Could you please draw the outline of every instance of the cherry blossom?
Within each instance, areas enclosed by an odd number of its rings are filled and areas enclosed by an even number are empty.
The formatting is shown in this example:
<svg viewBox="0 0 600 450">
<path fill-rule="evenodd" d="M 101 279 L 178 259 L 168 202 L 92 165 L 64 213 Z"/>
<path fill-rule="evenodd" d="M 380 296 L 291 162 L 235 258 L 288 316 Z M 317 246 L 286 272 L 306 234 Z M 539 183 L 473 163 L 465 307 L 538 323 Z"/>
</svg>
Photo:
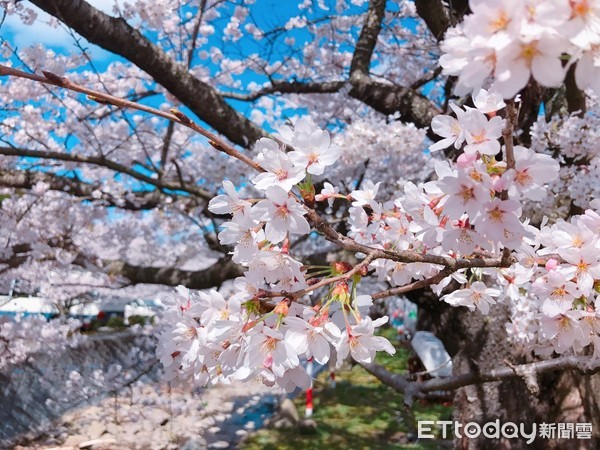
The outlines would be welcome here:
<svg viewBox="0 0 600 450">
<path fill-rule="evenodd" d="M 317 130 L 310 134 L 310 139 L 306 142 L 301 142 L 296 145 L 295 150 L 288 154 L 295 165 L 306 168 L 307 172 L 313 175 L 322 175 L 326 167 L 333 165 L 337 160 L 340 153 L 339 149 L 331 145 L 331 141 L 329 133 L 325 130 Z"/>
<path fill-rule="evenodd" d="M 514 200 L 503 200 L 495 198 L 484 204 L 481 218 L 476 221 L 476 229 L 486 237 L 491 240 L 505 243 L 508 245 L 514 239 L 506 236 L 506 231 L 511 230 L 514 232 L 524 234 L 523 228 L 518 218 L 520 207 L 518 202 Z"/>
<path fill-rule="evenodd" d="M 208 207 L 210 211 L 216 214 L 232 214 L 234 221 L 239 217 L 247 217 L 251 207 L 251 203 L 240 198 L 232 182 L 224 179 L 223 185 L 226 195 L 219 195 L 210 200 Z"/>
<path fill-rule="evenodd" d="M 305 354 L 309 357 L 313 357 L 318 364 L 326 364 L 330 357 L 330 352 L 331 344 L 340 338 L 340 330 L 330 322 L 319 323 L 319 320 L 314 325 L 297 317 L 286 317 L 285 322 L 289 328 L 286 334 L 286 338 L 291 344 L 301 354 Z"/>
<path fill-rule="evenodd" d="M 431 126 L 433 132 L 444 138 L 436 143 L 429 147 L 429 151 L 437 151 L 453 145 L 458 149 L 462 145 L 465 139 L 465 132 L 463 126 L 460 121 L 450 116 L 442 115 L 434 117 Z M 460 108 L 451 103 L 451 107 L 458 117 L 461 118 L 464 116 L 465 112 Z"/>
<path fill-rule="evenodd" d="M 496 304 L 494 298 L 500 296 L 500 289 L 488 288 L 484 282 L 476 281 L 465 289 L 458 290 L 444 296 L 440 299 L 454 306 L 466 306 L 471 310 L 478 308 L 482 314 L 488 314 L 490 310 L 490 305 Z"/>
<path fill-rule="evenodd" d="M 329 207 L 332 207 L 335 199 L 335 196 L 339 193 L 340 189 L 339 187 L 335 187 L 330 183 L 325 181 L 324 186 L 320 194 L 315 195 L 316 201 L 322 201 L 327 200 Z"/>
<path fill-rule="evenodd" d="M 566 115 L 545 98 L 543 104 L 527 102 L 532 111 L 523 110 L 517 96 L 526 86 L 557 87 L 574 66 L 577 87 L 597 89 L 599 29 L 598 1 L 470 0 L 470 14 L 445 32 L 439 61 L 444 73 L 437 77 L 437 36 L 424 36 L 425 22 L 409 27 L 395 16 L 416 15 L 414 2 L 400 2 L 392 15 L 388 9 L 366 74 L 356 73 L 354 49 L 366 12 L 324 16 L 307 17 L 328 6 L 302 2 L 303 15 L 292 16 L 273 39 L 285 54 L 285 62 L 261 55 L 238 55 L 214 40 L 219 17 L 224 41 L 263 44 L 268 31 L 253 20 L 249 6 L 219 2 L 207 8 L 198 29 L 166 0 L 123 5 L 122 20 L 135 20 L 158 48 L 170 50 L 176 63 L 188 61 L 187 75 L 224 102 L 216 115 L 224 115 L 226 103 L 248 102 L 248 116 L 229 111 L 240 123 L 214 127 L 231 141 L 213 135 L 206 143 L 182 117 L 162 114 L 179 101 L 203 120 L 202 112 L 157 84 L 147 72 L 118 61 L 99 74 L 83 55 L 66 56 L 38 45 L 20 51 L 3 44 L 2 55 L 13 65 L 28 66 L 29 72 L 49 70 L 74 82 L 124 98 L 161 97 L 158 115 L 91 101 L 17 76 L 0 85 L 6 113 L 0 124 L 3 168 L 43 179 L 23 191 L 7 182 L 1 193 L 3 270 L 60 301 L 92 287 L 126 285 L 126 267 L 150 267 L 153 274 L 184 274 L 192 285 L 208 259 L 217 260 L 208 280 L 222 289 L 197 292 L 181 288 L 162 318 L 158 355 L 169 379 L 203 385 L 256 378 L 289 391 L 312 382 L 301 364 L 309 357 L 320 363 L 352 357 L 360 363 L 372 363 L 378 350 L 394 354 L 394 346 L 375 332 L 388 318 L 371 319 L 368 314 L 373 301 L 418 286 L 430 287 L 446 303 L 488 315 L 500 301 L 512 313 L 507 329 L 512 340 L 541 355 L 583 351 L 590 343 L 599 358 L 600 214 L 600 161 L 597 150 L 600 111 L 597 98 L 586 92 L 587 111 Z M 22 334 L 12 323 L 0 331 L 12 356 L 0 361 L 0 367 L 26 360 L 30 336 L 38 330 L 38 321 L 20 319 Z M 366 92 L 358 82 L 409 94 L 397 105 L 373 110 L 357 95 Z M 64 345 L 71 328 L 55 323 L 39 324 L 41 334 Z M 412 120 L 403 105 L 409 97 L 427 108 L 426 120 Z M 28 23 L 35 19 L 20 3 L 8 2 L 8 14 L 18 14 Z M 38 169 L 41 152 L 58 152 L 47 172 Z M 311 256 L 322 253 L 344 260 L 310 265 Z M 471 98 L 454 98 L 445 89 L 449 75 L 457 78 L 454 94 Z M 539 115 L 529 132 L 518 113 Z M 19 146 L 37 152 L 38 158 L 12 155 Z M 375 283 L 390 284 L 375 297 L 366 293 Z M 157 260 L 178 270 L 155 270 Z M 301 91 L 323 88 L 317 97 Z M 291 95 L 271 95 L 298 87 Z M 451 158 L 440 160 L 446 147 Z M 160 118 L 174 120 L 167 128 Z"/>
<path fill-rule="evenodd" d="M 369 363 L 373 362 L 376 351 L 385 351 L 391 355 L 395 354 L 395 348 L 384 338 L 380 336 L 374 336 L 374 329 L 387 322 L 387 316 L 374 321 L 367 317 L 357 324 L 346 330 L 340 339 L 337 345 L 338 365 L 346 358 L 349 352 L 357 362 Z"/>
<path fill-rule="evenodd" d="M 285 238 L 288 232 L 294 234 L 306 234 L 310 231 L 310 227 L 304 216 L 305 212 L 299 203 L 289 196 L 285 190 L 276 186 L 271 186 L 266 191 L 267 200 L 261 200 L 252 210 L 252 215 L 259 220 L 266 222 L 265 231 L 266 238 L 273 243 L 279 243 Z"/>
<path fill-rule="evenodd" d="M 277 186 L 288 192 L 298 183 L 303 179 L 305 175 L 304 168 L 294 165 L 290 157 L 279 148 L 279 144 L 272 140 L 267 138 L 263 138 L 259 140 L 257 148 L 260 152 L 256 159 L 267 172 L 257 175 L 253 180 L 254 185 L 259 189 L 266 190 L 271 187 Z"/>
</svg>

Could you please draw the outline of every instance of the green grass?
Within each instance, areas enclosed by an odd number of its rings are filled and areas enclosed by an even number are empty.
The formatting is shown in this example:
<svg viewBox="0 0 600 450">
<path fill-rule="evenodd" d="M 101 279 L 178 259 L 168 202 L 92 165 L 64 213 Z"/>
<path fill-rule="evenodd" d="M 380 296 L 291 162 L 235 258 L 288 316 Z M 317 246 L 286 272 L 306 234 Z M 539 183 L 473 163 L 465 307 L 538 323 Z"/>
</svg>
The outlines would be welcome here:
<svg viewBox="0 0 600 450">
<path fill-rule="evenodd" d="M 314 385 L 314 419 L 319 426 L 315 434 L 304 434 L 298 428 L 284 429 L 267 428 L 258 431 L 249 436 L 240 446 L 243 450 L 332 449 L 414 449 L 431 450 L 440 448 L 441 441 L 423 441 L 413 444 L 408 443 L 407 433 L 416 433 L 416 424 L 418 420 L 445 420 L 451 416 L 451 408 L 435 403 L 427 404 L 416 402 L 410 411 L 403 406 L 403 396 L 384 385 L 358 365 L 345 367 L 336 373 L 337 387 L 333 389 L 327 385 L 327 373 L 321 373 Z M 410 355 L 409 351 L 397 344 L 397 352 L 393 357 L 384 353 L 377 356 L 376 362 L 395 372 L 405 372 L 407 368 L 407 360 Z M 300 414 L 303 415 L 305 398 L 303 394 L 294 400 Z M 388 329 L 382 333 L 393 342 L 394 330 Z"/>
</svg>

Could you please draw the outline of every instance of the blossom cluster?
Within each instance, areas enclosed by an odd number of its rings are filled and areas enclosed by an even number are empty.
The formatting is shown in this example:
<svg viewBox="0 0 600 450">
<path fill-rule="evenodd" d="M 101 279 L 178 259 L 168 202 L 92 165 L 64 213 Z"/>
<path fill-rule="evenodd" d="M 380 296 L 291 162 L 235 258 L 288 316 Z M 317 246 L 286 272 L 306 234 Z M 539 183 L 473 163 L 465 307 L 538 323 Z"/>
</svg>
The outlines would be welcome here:
<svg viewBox="0 0 600 450">
<path fill-rule="evenodd" d="M 430 129 L 442 139 L 430 145 L 427 156 L 448 148 L 457 161 L 435 161 L 433 181 L 404 184 L 402 192 L 390 193 L 382 181 L 358 175 L 343 187 L 333 179 L 321 179 L 324 187 L 317 193 L 315 181 L 342 156 L 326 132 L 307 119 L 300 119 L 294 128 L 282 127 L 277 141 L 265 138 L 258 141 L 256 162 L 263 170 L 249 181 L 259 198 L 242 198 L 233 182 L 223 182 L 225 193 L 212 200 L 208 208 L 216 215 L 231 215 L 219 234 L 220 243 L 233 246 L 232 260 L 248 269 L 243 276 L 235 280 L 235 293 L 226 297 L 215 291 L 195 295 L 181 289 L 182 299 L 169 313 L 160 354 L 170 376 L 203 384 L 253 377 L 290 389 L 309 386 L 310 379 L 302 368 L 302 359 L 313 358 L 321 364 L 335 358 L 339 362 L 349 354 L 359 362 L 371 362 L 377 350 L 393 352 L 393 347 L 373 331 L 388 319 L 371 320 L 365 312 L 372 298 L 357 294 L 361 278 L 372 272 L 393 286 L 410 288 L 411 282 L 425 281 L 448 304 L 489 314 L 495 303 L 506 302 L 513 311 L 513 322 L 506 327 L 515 341 L 528 344 L 540 353 L 579 351 L 591 344 L 600 358 L 598 315 L 600 275 L 598 203 L 576 199 L 578 205 L 593 207 L 568 221 L 532 225 L 522 209 L 553 197 L 565 174 L 560 165 L 562 161 L 550 141 L 562 139 L 566 158 L 585 161 L 595 153 L 593 139 L 583 142 L 551 132 L 534 141 L 533 149 L 513 144 L 516 112 L 505 105 L 533 78 L 544 87 L 561 85 L 571 66 L 579 88 L 598 88 L 595 55 L 600 43 L 600 1 L 471 0 L 472 14 L 446 34 L 441 62 L 446 74 L 458 77 L 457 94 L 471 93 L 473 107 L 450 103 L 453 114 L 434 117 Z M 312 232 L 307 215 L 319 203 L 346 222 L 341 245 L 360 250 L 356 257 L 368 259 L 354 266 L 340 262 L 327 266 L 306 266 L 292 256 L 293 241 Z M 565 192 L 581 191 L 577 198 L 596 195 L 573 182 Z M 461 287 L 451 292 L 445 290 L 453 280 Z M 361 158 L 348 152 L 344 157 L 356 162 Z M 571 127 L 587 119 L 568 119 Z M 353 135 L 368 135 L 357 127 Z"/>
<path fill-rule="evenodd" d="M 395 349 L 385 338 L 374 335 L 375 329 L 387 321 L 387 316 L 373 321 L 367 314 L 372 298 L 356 294 L 361 273 L 342 278 L 328 287 L 314 306 L 307 302 L 293 301 L 300 291 L 310 292 L 310 286 L 322 276 L 339 277 L 351 271 L 349 265 L 344 263 L 307 268 L 290 255 L 290 237 L 307 235 L 310 231 L 304 203 L 317 201 L 311 177 L 320 175 L 338 159 L 340 150 L 331 144 L 329 133 L 320 129 L 309 119 L 300 119 L 293 128 L 283 127 L 280 131 L 280 141 L 294 150 L 286 153 L 279 142 L 265 138 L 258 140 L 256 160 L 265 171 L 252 179 L 253 187 L 266 197 L 262 199 L 242 199 L 231 181 L 222 182 L 225 193 L 212 199 L 208 207 L 214 214 L 231 215 L 231 221 L 223 223 L 219 238 L 222 244 L 234 245 L 233 260 L 249 269 L 234 282 L 235 293 L 227 298 L 216 291 L 194 295 L 180 287 L 181 300 L 167 314 L 159 354 L 167 374 L 173 379 L 192 380 L 198 385 L 257 377 L 270 386 L 276 384 L 288 390 L 308 387 L 312 381 L 301 363 L 310 358 L 323 365 L 332 359 L 340 363 L 349 355 L 359 362 L 372 363 L 376 351 L 384 350 L 393 355 Z M 325 194 L 321 193 L 319 199 L 324 200 L 333 194 L 334 190 Z"/>
<path fill-rule="evenodd" d="M 532 76 L 541 86 L 556 87 L 562 83 L 570 66 L 576 63 L 575 79 L 580 89 L 591 88 L 599 93 L 600 67 L 597 60 L 600 41 L 600 1 L 593 0 L 470 0 L 469 4 L 472 11 L 461 24 L 449 30 L 441 47 L 443 52 L 440 62 L 446 74 L 458 76 L 457 93 L 462 94 L 475 91 L 482 87 L 490 87 L 505 98 L 511 98 L 524 88 Z"/>
<path fill-rule="evenodd" d="M 349 304 L 349 294 L 339 287 L 328 304 L 314 308 L 296 303 L 281 302 L 269 312 L 263 312 L 255 300 L 246 300 L 249 296 L 242 291 L 226 299 L 215 290 L 206 293 L 192 294 L 180 286 L 181 302 L 165 316 L 165 323 L 170 326 L 163 331 L 158 352 L 168 378 L 172 380 L 189 381 L 202 386 L 215 383 L 256 378 L 271 386 L 275 383 L 289 391 L 299 387 L 304 389 L 310 386 L 312 380 L 301 363 L 310 357 L 322 365 L 334 358 L 334 349 L 340 364 L 350 353 L 357 361 L 372 362 L 376 351 L 383 350 L 393 354 L 395 349 L 384 337 L 374 335 L 374 330 L 387 321 L 387 317 L 372 321 L 369 316 L 360 316 L 370 304 L 370 296 L 358 296 Z M 235 284 L 246 283 L 246 279 L 237 279 Z"/>
<path fill-rule="evenodd" d="M 449 263 L 461 261 L 467 265 L 438 280 L 432 287 L 448 305 L 462 306 L 488 314 L 495 303 L 503 300 L 514 306 L 528 300 L 530 320 L 512 324 L 512 336 L 517 340 L 526 335 L 538 349 L 577 350 L 597 340 L 595 297 L 600 279 L 600 260 L 598 246 L 599 216 L 591 210 L 569 222 L 536 228 L 522 217 L 521 201 L 539 201 L 547 195 L 547 185 L 558 177 L 559 163 L 549 155 L 506 142 L 507 119 L 501 117 L 506 104 L 500 96 L 480 89 L 473 97 L 474 108 L 451 105 L 455 116 L 440 115 L 433 119 L 432 130 L 443 138 L 429 147 L 432 153 L 452 146 L 459 154 L 456 163 L 437 161 L 435 167 L 437 179 L 422 184 L 405 183 L 404 192 L 386 201 L 378 201 L 380 184 L 365 180 L 348 194 L 326 181 L 322 190 L 316 194 L 312 176 L 318 177 L 338 159 L 340 150 L 331 144 L 329 134 L 307 119 L 300 120 L 294 128 L 282 128 L 279 142 L 265 138 L 258 141 L 256 162 L 265 170 L 251 179 L 253 188 L 265 198 L 241 198 L 234 184 L 224 180 L 224 193 L 212 199 L 208 208 L 215 214 L 232 216 L 219 233 L 220 243 L 233 246 L 232 259 L 248 270 L 234 282 L 234 293 L 226 297 L 218 292 L 192 294 L 182 287 L 179 301 L 168 313 L 159 353 L 169 377 L 204 384 L 257 377 L 269 385 L 277 384 L 289 390 L 311 384 L 301 362 L 309 357 L 322 364 L 334 359 L 339 363 L 350 354 L 357 361 L 371 363 L 376 351 L 395 352 L 389 341 L 374 335 L 375 328 L 386 322 L 387 317 L 373 321 L 367 314 L 372 297 L 358 294 L 357 288 L 362 277 L 373 270 L 380 280 L 399 286 L 437 277 Z M 305 214 L 318 202 L 342 202 L 347 210 L 347 237 L 362 248 L 407 255 L 405 263 L 397 258 L 378 257 L 355 266 L 341 262 L 325 266 L 305 266 L 290 254 L 292 238 L 308 235 L 311 228 Z M 443 295 L 442 291 L 453 279 L 463 287 Z M 489 265 L 467 264 L 481 258 L 499 261 Z M 508 250 L 512 255 L 509 268 L 500 262 Z M 567 339 L 563 335 L 568 328 L 574 330 Z M 314 292 L 319 299 L 306 300 Z M 557 291 L 565 298 L 556 301 Z"/>
<path fill-rule="evenodd" d="M 65 321 L 61 319 L 55 319 L 48 321 L 42 316 L 18 316 L 13 320 L 0 323 L 0 371 L 4 371 L 9 368 L 25 362 L 39 352 L 51 355 L 60 354 L 65 348 L 78 346 L 84 337 L 76 332 L 81 324 L 75 319 L 69 319 Z"/>
<path fill-rule="evenodd" d="M 407 183 L 404 189 L 404 195 L 382 203 L 375 200 L 380 183 L 365 182 L 363 188 L 349 194 L 354 201 L 349 209 L 350 236 L 360 243 L 378 248 L 425 253 L 455 258 L 470 258 L 477 255 L 499 255 L 502 248 L 519 249 L 524 237 L 531 237 L 532 233 L 526 223 L 521 221 L 520 198 L 538 200 L 544 197 L 546 184 L 556 178 L 560 165 L 550 156 L 519 146 L 512 148 L 515 162 L 513 167 L 507 167 L 506 161 L 498 161 L 495 156 L 506 150 L 499 142 L 506 122 L 495 113 L 506 106 L 500 97 L 482 90 L 473 99 L 476 109 L 451 105 L 457 117 L 438 116 L 433 119 L 432 130 L 444 138 L 430 147 L 433 152 L 452 146 L 462 151 L 454 165 L 440 161 L 436 165 L 437 180 L 418 185 Z M 443 268 L 439 265 L 419 262 L 405 263 L 381 259 L 373 263 L 380 277 L 398 286 L 434 276 Z M 479 284 L 473 284 L 470 291 L 458 291 L 443 298 L 451 304 L 478 307 L 487 314 L 490 295 L 498 295 L 495 290 L 481 297 L 477 291 L 484 288 Z M 457 271 L 453 278 L 467 282 L 461 271 Z M 440 289 L 451 281 L 448 276 L 437 288 Z"/>
</svg>

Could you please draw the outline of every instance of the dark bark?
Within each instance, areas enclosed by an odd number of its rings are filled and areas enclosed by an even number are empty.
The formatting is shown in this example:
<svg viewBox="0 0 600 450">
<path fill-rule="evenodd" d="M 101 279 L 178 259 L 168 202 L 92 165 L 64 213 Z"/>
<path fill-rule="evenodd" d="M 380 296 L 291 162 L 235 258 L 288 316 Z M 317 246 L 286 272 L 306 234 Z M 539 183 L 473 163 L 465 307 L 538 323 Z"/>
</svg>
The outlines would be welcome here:
<svg viewBox="0 0 600 450">
<path fill-rule="evenodd" d="M 98 203 L 107 206 L 115 207 L 126 210 L 134 211 L 154 209 L 165 205 L 168 196 L 157 190 L 151 191 L 130 192 L 122 196 L 115 197 L 110 194 L 103 193 L 99 199 L 93 198 L 93 192 L 102 187 L 73 178 L 61 176 L 46 172 L 30 171 L 12 169 L 8 171 L 0 171 L 0 186 L 18 189 L 31 190 L 37 183 L 42 182 L 48 185 L 49 190 L 63 192 L 71 196 Z"/>
<path fill-rule="evenodd" d="M 450 26 L 451 21 L 448 9 L 441 0 L 415 0 L 415 4 L 418 15 L 424 20 L 431 33 L 438 41 L 442 40 L 446 31 Z"/>
<path fill-rule="evenodd" d="M 424 20 L 428 28 L 434 37 L 439 41 L 443 39 L 445 33 L 449 27 L 454 25 L 460 21 L 462 17 L 470 12 L 468 0 L 452 0 L 448 1 L 436 0 L 415 0 L 415 4 L 418 15 Z"/>
<path fill-rule="evenodd" d="M 26 157 L 69 162 L 106 168 L 116 173 L 120 173 L 156 187 L 161 190 L 179 191 L 183 191 L 203 199 L 208 200 L 212 198 L 213 194 L 197 186 L 184 185 L 181 183 L 175 183 L 151 177 L 132 168 L 101 156 L 85 156 L 71 153 L 36 150 L 14 147 L 8 147 L 0 146 L 0 155 Z"/>
<path fill-rule="evenodd" d="M 460 423 L 475 422 L 482 424 L 499 419 L 501 424 L 507 422 L 524 423 L 529 431 L 533 423 L 592 423 L 595 437 L 591 440 L 569 440 L 565 439 L 547 440 L 538 437 L 533 443 L 527 444 L 524 440 L 510 439 L 491 440 L 482 436 L 478 439 L 455 439 L 455 448 L 462 449 L 594 449 L 600 445 L 600 417 L 598 413 L 599 391 L 594 389 L 600 385 L 600 374 L 582 375 L 570 369 L 556 372 L 545 372 L 537 376 L 538 394 L 533 394 L 521 377 L 497 382 L 471 385 L 457 389 L 454 399 L 454 419 Z M 523 355 L 509 342 L 505 328 L 509 315 L 506 305 L 497 305 L 492 310 L 493 316 L 486 317 L 476 312 L 470 312 L 464 308 L 456 308 L 438 303 L 438 308 L 428 310 L 428 325 L 442 340 L 453 359 L 453 373 L 483 372 L 505 366 L 507 361 L 515 365 L 532 361 L 531 355 Z"/>
<path fill-rule="evenodd" d="M 576 116 L 583 117 L 587 109 L 586 102 L 586 94 L 577 86 L 575 78 L 575 64 L 568 69 L 568 71 L 565 80 L 565 84 L 567 108 L 569 113 L 576 113 Z"/>
<path fill-rule="evenodd" d="M 518 125 L 518 129 L 523 131 L 518 138 L 521 145 L 529 146 L 531 142 L 530 130 L 533 125 L 538 119 L 541 104 L 544 98 L 545 89 L 538 85 L 535 81 L 531 81 L 521 93 L 521 101 L 518 105 L 519 110 Z"/>
<path fill-rule="evenodd" d="M 187 271 L 175 268 L 170 268 L 164 267 L 160 268 L 136 266 L 122 261 L 107 262 L 108 264 L 105 269 L 109 274 L 121 276 L 129 280 L 131 284 L 138 284 L 142 283 L 153 284 L 160 284 L 168 286 L 176 286 L 181 284 L 191 289 L 208 289 L 220 286 L 224 281 L 235 278 L 243 274 L 243 268 L 231 261 L 230 257 L 224 257 L 206 269 L 198 271 Z"/>
<path fill-rule="evenodd" d="M 375 48 L 385 14 L 386 0 L 371 0 L 369 6 L 362 29 L 356 44 L 350 68 L 350 77 L 363 75 L 368 76 L 370 64 L 373 52 Z"/>
<path fill-rule="evenodd" d="M 441 112 L 435 104 L 418 92 L 412 89 L 395 85 L 390 85 L 376 82 L 372 80 L 359 79 L 352 82 L 353 87 L 349 93 L 349 95 L 361 101 L 375 110 L 384 114 L 389 115 L 400 112 L 402 122 L 413 122 L 417 127 L 424 128 L 429 128 L 432 118 Z"/>
<path fill-rule="evenodd" d="M 249 94 L 226 93 L 226 92 L 220 94 L 224 97 L 245 101 L 253 101 L 258 99 L 263 96 L 277 93 L 286 94 L 312 94 L 335 93 L 339 92 L 348 82 L 344 81 L 304 82 L 295 80 L 289 81 L 284 81 L 274 80 L 270 86 Z"/>
</svg>

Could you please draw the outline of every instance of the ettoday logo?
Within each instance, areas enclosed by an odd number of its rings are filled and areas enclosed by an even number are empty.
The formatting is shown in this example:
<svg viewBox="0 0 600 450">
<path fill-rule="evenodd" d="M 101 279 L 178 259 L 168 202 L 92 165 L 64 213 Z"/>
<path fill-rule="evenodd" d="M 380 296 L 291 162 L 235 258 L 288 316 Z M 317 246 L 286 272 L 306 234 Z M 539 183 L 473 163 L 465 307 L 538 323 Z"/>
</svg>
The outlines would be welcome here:
<svg viewBox="0 0 600 450">
<path fill-rule="evenodd" d="M 535 423 L 528 426 L 522 423 L 518 425 L 512 422 L 508 422 L 501 425 L 499 418 L 495 421 L 486 423 L 483 426 L 475 422 L 470 422 L 463 424 L 457 421 L 418 421 L 418 437 L 424 439 L 430 439 L 436 437 L 430 433 L 434 430 L 433 425 L 441 426 L 441 436 L 444 440 L 450 437 L 448 431 L 452 431 L 455 437 L 460 438 L 464 435 L 468 438 L 477 438 L 483 433 L 484 436 L 491 439 L 499 439 L 501 436 L 508 439 L 525 439 L 528 444 L 532 443 L 537 436 L 537 426 Z"/>
<path fill-rule="evenodd" d="M 463 424 L 457 421 L 418 421 L 418 439 L 432 439 L 436 437 L 432 432 L 436 430 L 434 426 L 439 428 L 443 439 L 451 438 L 450 433 L 457 437 L 477 438 L 481 435 L 491 439 L 498 439 L 502 437 L 509 439 L 524 439 L 529 444 L 539 437 L 549 439 L 559 438 L 570 439 L 574 438 L 581 439 L 591 439 L 592 427 L 591 423 L 566 423 L 550 424 L 546 423 L 540 424 L 528 424 L 509 422 L 500 425 L 500 419 L 482 425 L 475 422 L 470 422 Z"/>
</svg>

